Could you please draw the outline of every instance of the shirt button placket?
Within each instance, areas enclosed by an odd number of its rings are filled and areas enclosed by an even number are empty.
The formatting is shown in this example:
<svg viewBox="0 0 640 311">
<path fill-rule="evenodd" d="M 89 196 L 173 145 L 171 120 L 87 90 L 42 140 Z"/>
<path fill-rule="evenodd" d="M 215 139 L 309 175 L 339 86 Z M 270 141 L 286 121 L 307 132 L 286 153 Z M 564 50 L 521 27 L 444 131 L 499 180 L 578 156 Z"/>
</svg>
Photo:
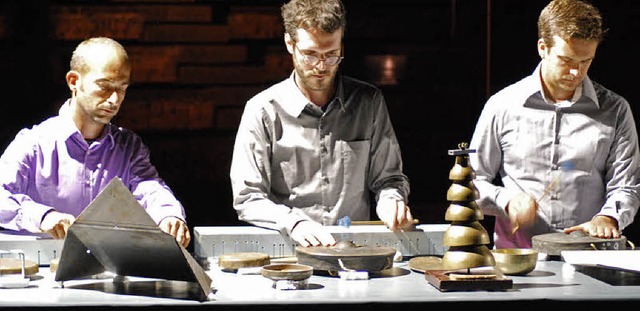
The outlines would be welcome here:
<svg viewBox="0 0 640 311">
<path fill-rule="evenodd" d="M 88 150 L 86 151 L 84 162 L 84 176 L 86 189 L 91 187 L 91 170 L 87 168 L 87 166 L 86 164 L 90 155 L 90 151 Z"/>
</svg>

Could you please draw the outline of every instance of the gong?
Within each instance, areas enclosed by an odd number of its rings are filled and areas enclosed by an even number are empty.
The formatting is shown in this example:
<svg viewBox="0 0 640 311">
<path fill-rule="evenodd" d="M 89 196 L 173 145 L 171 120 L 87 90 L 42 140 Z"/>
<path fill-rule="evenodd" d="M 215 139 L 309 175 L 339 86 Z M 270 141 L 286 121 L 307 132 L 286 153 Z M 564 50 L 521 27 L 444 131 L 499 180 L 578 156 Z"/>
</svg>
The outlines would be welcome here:
<svg viewBox="0 0 640 311">
<path fill-rule="evenodd" d="M 331 246 L 296 247 L 296 255 L 298 259 L 298 263 L 311 266 L 316 270 L 333 271 L 344 271 L 348 270 L 369 271 L 382 271 L 393 267 L 393 260 L 396 250 L 390 247 L 368 246 L 358 245 L 351 241 L 341 241 Z"/>
<path fill-rule="evenodd" d="M 621 236 L 618 238 L 604 238 L 592 237 L 581 231 L 575 231 L 567 235 L 565 232 L 557 232 L 538 235 L 532 237 L 532 248 L 541 253 L 545 253 L 549 256 L 560 256 L 563 250 L 622 250 L 626 249 L 627 240 L 625 236 Z"/>
</svg>

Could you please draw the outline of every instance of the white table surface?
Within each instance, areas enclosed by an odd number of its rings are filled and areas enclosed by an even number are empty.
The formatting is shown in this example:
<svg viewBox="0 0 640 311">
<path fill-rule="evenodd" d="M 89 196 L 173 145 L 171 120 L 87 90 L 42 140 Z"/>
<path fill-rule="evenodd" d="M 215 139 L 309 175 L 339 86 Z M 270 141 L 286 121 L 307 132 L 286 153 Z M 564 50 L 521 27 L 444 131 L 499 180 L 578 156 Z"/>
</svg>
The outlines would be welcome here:
<svg viewBox="0 0 640 311">
<path fill-rule="evenodd" d="M 574 266 L 562 261 L 538 261 L 536 269 L 525 276 L 509 276 L 513 282 L 512 289 L 496 291 L 477 290 L 473 291 L 454 291 L 442 292 L 428 282 L 423 274 L 409 269 L 407 260 L 395 264 L 393 268 L 371 276 L 368 280 L 347 280 L 325 275 L 311 275 L 306 289 L 284 290 L 273 289 L 273 281 L 258 274 L 241 274 L 222 271 L 215 265 L 206 270 L 213 280 L 210 300 L 200 301 L 189 298 L 188 292 L 193 290 L 193 283 L 142 278 L 127 277 L 124 282 L 115 282 L 108 274 L 102 277 L 67 281 L 62 284 L 53 280 L 55 276 L 47 267 L 41 267 L 39 272 L 31 278 L 28 288 L 0 288 L 0 307 L 127 306 L 232 306 L 236 305 L 255 306 L 288 306 L 305 305 L 309 306 L 365 304 L 409 304 L 490 302 L 495 303 L 521 301 L 567 302 L 571 301 L 592 302 L 619 302 L 640 301 L 640 287 L 636 285 L 613 285 L 581 272 Z"/>
</svg>

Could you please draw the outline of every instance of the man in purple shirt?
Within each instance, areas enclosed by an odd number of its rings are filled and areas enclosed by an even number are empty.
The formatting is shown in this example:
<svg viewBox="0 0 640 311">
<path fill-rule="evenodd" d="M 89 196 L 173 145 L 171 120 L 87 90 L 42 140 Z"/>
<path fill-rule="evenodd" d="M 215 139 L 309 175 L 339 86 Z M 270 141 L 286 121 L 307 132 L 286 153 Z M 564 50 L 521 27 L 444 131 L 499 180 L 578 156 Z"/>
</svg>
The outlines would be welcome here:
<svg viewBox="0 0 640 311">
<path fill-rule="evenodd" d="M 178 243 L 186 247 L 191 239 L 183 207 L 150 162 L 149 151 L 139 136 L 132 132 L 110 123 L 111 119 L 116 115 L 123 101 L 130 82 L 131 66 L 126 50 L 117 42 L 109 38 L 99 37 L 85 40 L 74 50 L 70 63 L 70 70 L 66 75 L 66 81 L 72 96 L 60 108 L 58 116 L 52 117 L 29 129 L 24 129 L 19 132 L 0 158 L 0 227 L 10 230 L 25 230 L 31 232 L 45 232 L 57 239 L 65 238 L 68 229 L 83 210 L 113 178 L 120 178 L 161 229 L 175 237 Z"/>
</svg>

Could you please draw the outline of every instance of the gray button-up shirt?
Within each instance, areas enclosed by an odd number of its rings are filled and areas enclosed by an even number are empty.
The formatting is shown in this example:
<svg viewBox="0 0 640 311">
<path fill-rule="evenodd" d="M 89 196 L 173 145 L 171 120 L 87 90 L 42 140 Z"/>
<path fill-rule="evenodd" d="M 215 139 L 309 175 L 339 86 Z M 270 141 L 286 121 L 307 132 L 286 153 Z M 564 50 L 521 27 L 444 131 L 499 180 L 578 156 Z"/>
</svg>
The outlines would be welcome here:
<svg viewBox="0 0 640 311">
<path fill-rule="evenodd" d="M 539 65 L 531 75 L 497 93 L 488 100 L 481 114 L 469 147 L 478 151 L 470 155 L 470 161 L 477 174 L 475 182 L 480 194 L 479 205 L 485 214 L 496 216 L 494 239 L 495 247 L 530 247 L 532 236 L 556 231 L 588 221 L 595 215 L 606 215 L 615 218 L 621 230 L 632 223 L 640 205 L 639 189 L 640 161 L 636 128 L 629 103 L 622 97 L 585 77 L 581 90 L 581 95 L 576 102 L 566 105 L 554 105 L 546 102 L 543 96 Z M 505 206 L 518 191 L 524 191 L 539 201 L 538 217 L 534 227 L 530 230 L 521 229 L 511 236 L 511 226 L 505 212 Z M 495 177 L 500 178 L 504 187 L 492 183 Z"/>
<path fill-rule="evenodd" d="M 239 215 L 239 219 L 258 226 L 289 232 L 299 220 L 313 220 L 326 225 L 335 225 L 338 219 L 348 215 L 351 220 L 369 220 L 371 193 L 375 194 L 375 198 L 388 197 L 407 200 L 409 193 L 409 181 L 402 171 L 401 152 L 388 113 L 385 101 L 380 90 L 374 86 L 348 77 L 337 77 L 337 94 L 324 111 L 309 101 L 297 87 L 292 74 L 289 78 L 256 95 L 247 102 L 237 133 L 230 172 L 233 195 L 233 205 Z"/>
</svg>

